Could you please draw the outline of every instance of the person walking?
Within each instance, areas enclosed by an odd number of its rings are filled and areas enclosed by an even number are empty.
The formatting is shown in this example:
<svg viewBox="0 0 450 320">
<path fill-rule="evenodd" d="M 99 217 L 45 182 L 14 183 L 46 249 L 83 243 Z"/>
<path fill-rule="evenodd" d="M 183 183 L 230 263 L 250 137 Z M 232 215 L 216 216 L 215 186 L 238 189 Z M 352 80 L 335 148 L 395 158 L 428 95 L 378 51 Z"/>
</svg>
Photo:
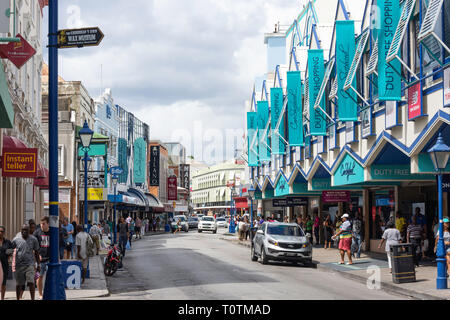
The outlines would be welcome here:
<svg viewBox="0 0 450 320">
<path fill-rule="evenodd" d="M 244 220 L 245 219 L 240 219 L 239 223 L 238 224 L 238 230 L 239 240 L 242 241 L 244 240 L 246 224 Z"/>
<path fill-rule="evenodd" d="M 352 251 L 352 256 L 355 257 L 355 252 L 356 254 L 356 258 L 359 259 L 361 254 L 361 251 L 362 241 L 364 238 L 364 231 L 363 222 L 362 220 L 359 212 L 357 212 L 352 224 L 352 240 L 355 244 L 354 248 L 355 247 L 354 251 Z"/>
<path fill-rule="evenodd" d="M 324 234 L 324 238 L 325 240 L 324 249 L 327 249 L 327 244 L 329 250 L 331 247 L 332 240 L 331 239 L 333 234 L 332 233 L 332 224 L 330 215 L 328 214 L 326 217 L 325 221 L 323 223 Z"/>
<path fill-rule="evenodd" d="M 30 234 L 30 226 L 26 224 L 21 227 L 21 234 L 13 239 L 11 248 L 16 249 L 15 260 L 16 295 L 17 300 L 20 300 L 26 285 L 28 285 L 30 292 L 31 300 L 35 300 L 35 279 L 36 271 L 40 272 L 39 244 L 37 238 Z M 37 262 L 37 267 L 34 266 Z"/>
<path fill-rule="evenodd" d="M 407 231 L 407 241 L 413 245 L 413 249 L 414 261 L 415 264 L 418 268 L 422 255 L 422 243 L 424 230 L 422 226 L 423 225 L 418 224 L 417 221 L 417 217 L 413 216 L 411 220 L 413 222 L 408 226 Z"/>
<path fill-rule="evenodd" d="M 49 219 L 48 215 L 41 218 L 40 224 L 40 228 L 35 231 L 34 234 L 38 241 L 40 249 L 39 248 L 40 268 L 39 277 L 37 280 L 37 284 L 39 296 L 39 300 L 43 300 L 43 293 L 44 279 L 48 268 L 48 264 L 50 260 L 50 240 Z"/>
<path fill-rule="evenodd" d="M 94 223 L 90 229 L 89 234 L 91 236 L 92 240 L 95 245 L 96 255 L 99 255 L 100 245 L 101 236 L 101 232 L 96 223 Z M 78 246 L 77 247 L 78 249 Z"/>
<path fill-rule="evenodd" d="M 140 239 L 142 238 L 141 234 L 142 224 L 142 220 L 138 217 L 136 217 L 136 223 L 135 228 L 136 238 Z"/>
<path fill-rule="evenodd" d="M 314 223 L 309 216 L 309 215 L 306 216 L 305 227 L 305 231 L 308 236 L 309 233 L 309 240 L 312 246 L 313 242 L 313 233 Z"/>
<path fill-rule="evenodd" d="M 119 248 L 121 252 L 123 257 L 125 257 L 126 246 L 129 235 L 128 224 L 124 219 L 122 216 L 119 221 L 119 225 L 118 226 L 117 231 L 119 234 Z"/>
<path fill-rule="evenodd" d="M 10 240 L 6 239 L 5 234 L 7 229 L 3 226 L 0 226 L 0 259 L 1 265 L 0 272 L 2 272 L 2 278 L 0 282 L 1 284 L 1 300 L 4 300 L 6 291 L 6 286 L 7 280 L 9 273 L 9 266 L 8 259 L 12 256 L 13 250 L 12 244 Z"/>
<path fill-rule="evenodd" d="M 245 228 L 244 226 L 245 239 L 247 242 L 248 236 L 249 238 L 250 229 L 250 225 L 249 220 L 247 215 L 246 217 L 245 215 L 244 220 Z"/>
<path fill-rule="evenodd" d="M 400 211 L 397 211 L 396 213 L 395 224 L 397 231 L 398 229 L 402 237 L 402 241 L 404 242 L 407 240 L 406 233 L 406 226 L 407 228 L 406 220 Z"/>
<path fill-rule="evenodd" d="M 314 218 L 313 231 L 316 242 L 316 245 L 319 245 L 320 243 L 320 219 L 317 212 L 314 213 Z"/>
<path fill-rule="evenodd" d="M 181 224 L 180 219 L 177 219 L 176 223 L 176 227 L 174 232 L 172 233 L 175 234 L 181 230 Z"/>
<path fill-rule="evenodd" d="M 89 234 L 85 232 L 82 226 L 78 224 L 77 229 L 77 234 L 75 242 L 75 244 L 77 247 L 77 259 L 81 261 L 83 270 L 82 271 L 82 282 L 80 283 L 84 284 L 87 271 L 88 261 L 89 261 L 88 250 L 88 241 L 93 246 L 93 242 Z"/>
<path fill-rule="evenodd" d="M 402 243 L 401 242 L 401 235 L 400 231 L 396 228 L 394 222 L 390 221 L 386 224 L 386 228 L 383 234 L 382 239 L 378 247 L 380 250 L 385 242 L 386 242 L 385 249 L 388 259 L 388 264 L 390 271 L 391 274 L 392 272 L 392 255 L 390 250 L 390 246 L 393 245 Z"/>
<path fill-rule="evenodd" d="M 129 240 L 128 238 L 130 249 L 132 245 L 132 241 L 135 229 L 135 223 L 133 219 L 131 218 L 128 226 L 129 232 Z"/>
<path fill-rule="evenodd" d="M 67 232 L 68 235 L 65 244 L 65 259 L 69 259 L 73 258 L 72 248 L 73 246 L 74 240 L 73 236 L 74 232 L 74 228 L 72 224 L 69 223 L 69 219 L 66 217 L 64 217 L 63 222 L 63 227 Z"/>
<path fill-rule="evenodd" d="M 349 220 L 349 214 L 345 214 L 340 218 L 344 221 L 339 225 L 339 231 L 331 238 L 335 239 L 339 236 L 339 248 L 341 260 L 340 260 L 339 264 L 344 264 L 345 253 L 347 253 L 348 259 L 350 261 L 345 264 L 349 265 L 353 265 L 351 253 L 352 234 L 351 232 L 352 228 L 351 224 Z"/>
<path fill-rule="evenodd" d="M 450 220 L 447 216 L 443 220 L 444 223 L 443 228 L 443 236 L 445 248 L 444 248 L 446 260 L 447 262 L 447 273 L 449 272 L 450 268 Z M 434 250 L 436 254 L 439 238 L 439 230 L 438 230 L 435 242 L 435 248 Z"/>
</svg>

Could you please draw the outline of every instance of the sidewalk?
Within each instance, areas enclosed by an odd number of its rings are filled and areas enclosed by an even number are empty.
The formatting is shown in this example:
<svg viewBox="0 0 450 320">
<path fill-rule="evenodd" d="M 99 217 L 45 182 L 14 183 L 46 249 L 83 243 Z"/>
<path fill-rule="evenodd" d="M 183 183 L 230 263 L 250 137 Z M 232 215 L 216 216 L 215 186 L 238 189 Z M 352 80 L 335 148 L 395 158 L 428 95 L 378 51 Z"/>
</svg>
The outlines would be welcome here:
<svg viewBox="0 0 450 320">
<path fill-rule="evenodd" d="M 67 300 L 81 300 L 109 296 L 109 292 L 107 287 L 106 278 L 103 271 L 103 259 L 107 252 L 106 250 L 100 250 L 98 255 L 91 257 L 89 261 L 90 277 L 85 279 L 85 283 L 81 285 L 81 289 L 65 290 Z M 16 295 L 15 280 L 13 276 L 13 279 L 7 281 L 7 285 L 5 297 L 5 300 L 16 300 Z M 153 232 L 149 232 L 144 235 L 144 239 L 148 236 L 163 234 L 166 233 L 163 231 L 157 231 Z M 28 287 L 27 288 L 23 295 L 23 300 L 29 300 L 31 299 Z M 37 301 L 39 297 L 37 288 L 36 287 L 35 298 Z M 126 264 L 126 257 L 123 263 Z"/>
<path fill-rule="evenodd" d="M 315 246 L 313 250 L 313 263 L 322 271 L 338 273 L 344 277 L 349 279 L 358 281 L 366 284 L 368 280 L 374 274 L 368 268 L 374 266 L 378 267 L 380 271 L 381 285 L 381 289 L 406 296 L 418 299 L 435 300 L 450 299 L 450 289 L 444 290 L 436 290 L 436 282 L 437 270 L 436 263 L 426 262 L 415 269 L 416 273 L 416 282 L 411 283 L 395 284 L 392 280 L 392 276 L 389 271 L 386 255 L 372 253 L 368 254 L 362 253 L 360 259 L 353 258 L 353 265 L 339 265 L 340 258 L 338 249 L 325 249 L 321 246 Z M 232 234 L 226 233 L 221 239 L 250 248 L 250 240 L 239 241 L 237 234 Z"/>
</svg>

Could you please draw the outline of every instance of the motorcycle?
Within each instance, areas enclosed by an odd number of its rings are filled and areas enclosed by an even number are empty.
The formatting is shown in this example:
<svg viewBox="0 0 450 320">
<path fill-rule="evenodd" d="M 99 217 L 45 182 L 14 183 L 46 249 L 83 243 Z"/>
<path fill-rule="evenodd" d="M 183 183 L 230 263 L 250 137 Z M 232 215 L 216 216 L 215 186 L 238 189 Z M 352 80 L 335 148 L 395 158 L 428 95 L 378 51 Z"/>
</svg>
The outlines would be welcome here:
<svg viewBox="0 0 450 320">
<path fill-rule="evenodd" d="M 111 276 L 120 268 L 122 268 L 122 255 L 119 249 L 116 245 L 113 246 L 108 248 L 108 253 L 104 261 L 104 274 L 107 276 Z"/>
</svg>

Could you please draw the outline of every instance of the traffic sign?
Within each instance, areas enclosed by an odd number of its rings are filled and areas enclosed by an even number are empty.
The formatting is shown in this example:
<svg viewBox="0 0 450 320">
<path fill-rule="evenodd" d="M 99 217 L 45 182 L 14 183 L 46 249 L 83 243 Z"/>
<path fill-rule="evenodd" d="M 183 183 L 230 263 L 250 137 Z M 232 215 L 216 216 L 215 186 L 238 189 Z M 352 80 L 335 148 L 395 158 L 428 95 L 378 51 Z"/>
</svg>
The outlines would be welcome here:
<svg viewBox="0 0 450 320">
<path fill-rule="evenodd" d="M 17 34 L 16 37 L 22 40 L 19 42 L 9 42 L 8 44 L 0 45 L 0 57 L 9 59 L 15 66 L 19 69 L 32 57 L 36 54 L 36 50 L 19 34 Z"/>
<path fill-rule="evenodd" d="M 110 168 L 110 174 L 114 176 L 120 175 L 123 174 L 124 170 L 120 167 L 114 167 Z"/>
<path fill-rule="evenodd" d="M 71 29 L 58 30 L 58 48 L 72 48 L 76 47 L 80 48 L 86 46 L 98 46 L 103 39 L 104 35 L 98 27 L 89 27 L 91 28 Z"/>
</svg>

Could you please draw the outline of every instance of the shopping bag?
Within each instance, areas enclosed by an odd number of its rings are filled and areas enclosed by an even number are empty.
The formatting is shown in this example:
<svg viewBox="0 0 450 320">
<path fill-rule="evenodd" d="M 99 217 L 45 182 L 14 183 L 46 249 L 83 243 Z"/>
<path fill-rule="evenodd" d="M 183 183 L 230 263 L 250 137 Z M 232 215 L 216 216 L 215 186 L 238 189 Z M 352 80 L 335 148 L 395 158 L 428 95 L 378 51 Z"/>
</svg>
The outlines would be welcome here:
<svg viewBox="0 0 450 320">
<path fill-rule="evenodd" d="M 127 241 L 126 248 L 126 250 L 130 250 L 131 248 L 130 243 L 131 242 Z"/>
</svg>

